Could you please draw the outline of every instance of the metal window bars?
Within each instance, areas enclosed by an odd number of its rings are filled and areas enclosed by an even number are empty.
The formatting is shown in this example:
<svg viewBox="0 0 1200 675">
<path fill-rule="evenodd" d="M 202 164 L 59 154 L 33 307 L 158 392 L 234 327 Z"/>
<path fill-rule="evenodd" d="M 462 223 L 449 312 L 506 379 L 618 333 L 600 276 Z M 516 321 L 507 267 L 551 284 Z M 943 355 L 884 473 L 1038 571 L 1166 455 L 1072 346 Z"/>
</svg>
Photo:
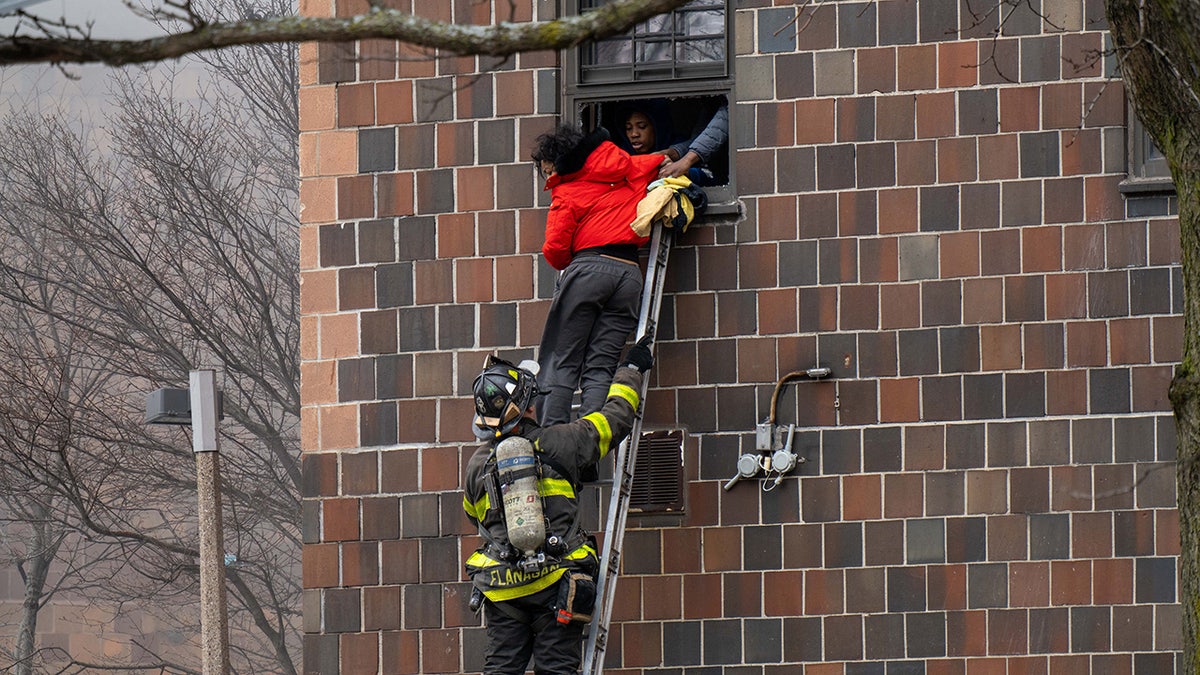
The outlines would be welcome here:
<svg viewBox="0 0 1200 675">
<path fill-rule="evenodd" d="M 683 7 L 645 21 L 626 34 L 587 44 L 580 49 L 580 82 L 586 84 L 725 77 L 728 73 L 727 60 L 727 20 L 725 0 L 695 0 Z M 580 0 L 580 10 L 585 11 L 606 4 L 607 0 Z"/>
</svg>

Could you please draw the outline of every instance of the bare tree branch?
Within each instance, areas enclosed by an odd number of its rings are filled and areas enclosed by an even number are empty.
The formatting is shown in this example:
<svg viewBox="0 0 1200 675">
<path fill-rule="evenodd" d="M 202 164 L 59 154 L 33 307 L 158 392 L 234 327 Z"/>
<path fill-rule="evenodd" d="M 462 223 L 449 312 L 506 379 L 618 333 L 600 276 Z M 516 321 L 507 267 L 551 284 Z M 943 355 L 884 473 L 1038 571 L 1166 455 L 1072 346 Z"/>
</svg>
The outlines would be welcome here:
<svg viewBox="0 0 1200 675">
<path fill-rule="evenodd" d="M 368 14 L 351 17 L 310 17 L 282 16 L 207 23 L 191 7 L 191 3 L 174 3 L 182 12 L 161 18 L 175 20 L 187 29 L 160 37 L 142 40 L 94 40 L 87 31 L 76 27 L 39 21 L 35 27 L 40 35 L 11 35 L 0 39 L 0 65 L 22 63 L 103 63 L 115 66 L 173 59 L 191 53 L 240 45 L 311 41 L 342 42 L 370 39 L 389 39 L 460 55 L 506 56 L 522 52 L 571 48 L 585 41 L 620 34 L 644 20 L 684 5 L 688 0 L 618 0 L 582 15 L 551 20 L 519 23 L 504 22 L 489 26 L 450 24 L 391 9 L 375 8 Z"/>
</svg>

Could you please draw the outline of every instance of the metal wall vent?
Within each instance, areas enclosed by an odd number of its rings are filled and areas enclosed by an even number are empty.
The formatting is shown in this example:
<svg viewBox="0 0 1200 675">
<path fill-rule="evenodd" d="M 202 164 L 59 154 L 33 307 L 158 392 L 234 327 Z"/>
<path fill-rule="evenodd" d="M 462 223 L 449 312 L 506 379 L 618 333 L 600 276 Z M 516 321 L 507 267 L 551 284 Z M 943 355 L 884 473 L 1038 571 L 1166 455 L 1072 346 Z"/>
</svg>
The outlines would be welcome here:
<svg viewBox="0 0 1200 675">
<path fill-rule="evenodd" d="M 639 441 L 630 497 L 629 508 L 630 512 L 649 513 L 679 512 L 684 508 L 682 471 L 684 434 L 682 430 L 662 430 L 643 433 Z"/>
</svg>

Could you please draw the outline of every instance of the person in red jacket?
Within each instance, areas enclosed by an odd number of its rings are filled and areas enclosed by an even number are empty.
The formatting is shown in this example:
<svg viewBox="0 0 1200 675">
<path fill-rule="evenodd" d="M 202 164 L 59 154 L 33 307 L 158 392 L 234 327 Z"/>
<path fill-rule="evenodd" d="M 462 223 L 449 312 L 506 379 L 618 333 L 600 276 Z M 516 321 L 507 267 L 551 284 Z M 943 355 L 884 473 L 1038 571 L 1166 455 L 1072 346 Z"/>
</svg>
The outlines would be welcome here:
<svg viewBox="0 0 1200 675">
<path fill-rule="evenodd" d="M 664 160 L 662 155 L 631 155 L 611 142 L 604 127 L 586 134 L 576 127 L 564 125 L 538 137 L 532 158 L 540 167 L 552 196 L 542 253 L 549 264 L 560 271 L 539 350 L 540 390 L 545 393 L 539 412 L 542 426 L 568 422 L 575 389 L 581 389 L 581 416 L 599 410 L 603 404 L 623 346 L 636 325 L 643 280 L 638 263 L 638 248 L 647 241 L 631 229 L 638 203 Z"/>
</svg>

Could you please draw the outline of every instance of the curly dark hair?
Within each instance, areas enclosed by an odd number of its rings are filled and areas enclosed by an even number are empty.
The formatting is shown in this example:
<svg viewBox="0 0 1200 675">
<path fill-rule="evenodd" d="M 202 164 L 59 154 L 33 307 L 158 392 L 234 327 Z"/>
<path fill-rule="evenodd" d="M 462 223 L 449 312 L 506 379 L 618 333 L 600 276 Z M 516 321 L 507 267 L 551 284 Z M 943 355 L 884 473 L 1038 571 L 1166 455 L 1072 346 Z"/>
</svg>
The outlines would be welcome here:
<svg viewBox="0 0 1200 675">
<path fill-rule="evenodd" d="M 567 124 L 557 126 L 553 131 L 539 135 L 535 141 L 535 148 L 531 157 L 533 161 L 538 163 L 547 160 L 556 164 L 569 152 L 583 141 L 586 135 L 579 127 Z"/>
</svg>

